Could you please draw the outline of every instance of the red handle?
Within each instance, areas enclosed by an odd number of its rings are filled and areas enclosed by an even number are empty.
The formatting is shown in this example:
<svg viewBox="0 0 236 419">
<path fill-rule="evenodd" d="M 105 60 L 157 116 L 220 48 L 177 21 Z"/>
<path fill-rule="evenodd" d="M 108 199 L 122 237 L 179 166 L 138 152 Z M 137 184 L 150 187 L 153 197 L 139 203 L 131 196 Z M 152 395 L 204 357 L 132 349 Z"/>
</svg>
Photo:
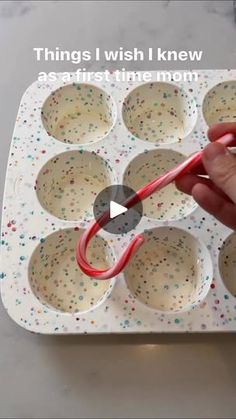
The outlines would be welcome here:
<svg viewBox="0 0 236 419">
<path fill-rule="evenodd" d="M 109 279 L 117 275 L 125 268 L 129 261 L 142 245 L 144 242 L 142 235 L 137 235 L 124 252 L 117 263 L 112 267 L 106 270 L 98 270 L 92 267 L 87 260 L 86 255 L 87 247 L 90 241 L 102 227 L 104 225 L 110 221 L 109 212 L 106 212 L 100 217 L 99 222 L 94 222 L 88 230 L 84 232 L 80 238 L 76 251 L 77 262 L 83 272 L 91 277 L 99 279 Z M 136 194 L 140 200 L 144 200 L 154 193 L 165 187 L 170 183 L 191 170 L 200 164 L 203 150 L 195 154 L 176 166 L 165 174 L 160 176 L 141 189 Z M 217 141 L 225 146 L 229 146 L 235 139 L 234 134 L 226 134 Z M 126 208 L 132 208 L 136 203 L 135 196 L 131 196 L 125 203 Z"/>
</svg>

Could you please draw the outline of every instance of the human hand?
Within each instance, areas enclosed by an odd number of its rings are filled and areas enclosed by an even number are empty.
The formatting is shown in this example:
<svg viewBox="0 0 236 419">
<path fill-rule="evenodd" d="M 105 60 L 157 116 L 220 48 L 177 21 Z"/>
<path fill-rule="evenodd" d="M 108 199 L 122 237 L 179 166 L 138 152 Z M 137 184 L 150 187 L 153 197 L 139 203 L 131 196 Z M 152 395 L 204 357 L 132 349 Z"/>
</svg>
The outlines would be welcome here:
<svg viewBox="0 0 236 419">
<path fill-rule="evenodd" d="M 183 192 L 192 195 L 195 201 L 205 210 L 231 229 L 236 230 L 236 156 L 220 143 L 215 143 L 216 140 L 228 133 L 235 134 L 235 141 L 234 145 L 236 146 L 236 123 L 223 123 L 212 126 L 208 132 L 208 136 L 211 142 L 203 151 L 202 164 L 194 173 L 187 174 L 180 178 L 176 183 L 177 188 Z M 208 178 L 200 176 L 207 174 Z"/>
</svg>

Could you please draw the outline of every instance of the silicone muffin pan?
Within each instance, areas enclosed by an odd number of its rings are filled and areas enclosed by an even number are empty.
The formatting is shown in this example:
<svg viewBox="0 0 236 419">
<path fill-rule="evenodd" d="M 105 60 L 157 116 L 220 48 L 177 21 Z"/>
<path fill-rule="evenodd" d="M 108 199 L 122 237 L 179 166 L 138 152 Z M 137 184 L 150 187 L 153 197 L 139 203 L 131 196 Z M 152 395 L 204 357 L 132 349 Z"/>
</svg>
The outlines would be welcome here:
<svg viewBox="0 0 236 419">
<path fill-rule="evenodd" d="M 144 235 L 145 243 L 121 274 L 109 280 L 97 280 L 86 276 L 77 265 L 75 251 L 79 237 L 93 220 L 93 204 L 97 195 L 108 186 L 121 183 L 137 190 L 208 144 L 207 128 L 216 122 L 236 121 L 236 70 L 200 70 L 198 81 L 160 82 L 152 81 L 148 83 L 130 82 L 116 82 L 112 75 L 110 82 L 76 83 L 76 75 L 72 73 L 70 82 L 64 83 L 59 73 L 56 82 L 34 82 L 27 90 L 21 100 L 13 136 L 7 170 L 3 208 L 1 243 L 2 256 L 1 291 L 3 303 L 8 313 L 19 325 L 35 333 L 58 334 L 172 332 L 236 331 L 236 234 L 199 208 L 192 198 L 178 191 L 173 183 L 143 202 L 143 216 L 139 224 L 127 234 L 115 235 L 103 230 L 90 242 L 87 254 L 89 263 L 99 269 L 106 269 L 114 264 L 133 237 L 138 233 Z"/>
</svg>

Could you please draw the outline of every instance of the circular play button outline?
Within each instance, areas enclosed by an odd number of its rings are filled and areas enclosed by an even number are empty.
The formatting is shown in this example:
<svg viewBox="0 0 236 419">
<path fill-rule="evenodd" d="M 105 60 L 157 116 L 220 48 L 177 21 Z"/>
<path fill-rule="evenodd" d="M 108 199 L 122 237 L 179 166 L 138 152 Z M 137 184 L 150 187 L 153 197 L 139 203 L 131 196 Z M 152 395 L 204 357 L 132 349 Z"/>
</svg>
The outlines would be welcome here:
<svg viewBox="0 0 236 419">
<path fill-rule="evenodd" d="M 116 185 L 112 185 L 102 190 L 97 196 L 95 200 L 93 208 L 94 216 L 96 220 L 99 224 L 101 228 L 110 233 L 115 234 L 125 234 L 132 230 L 137 226 L 141 219 L 143 214 L 143 206 L 141 201 L 133 189 L 125 185 L 118 184 Z M 135 197 L 136 204 L 132 208 L 128 208 L 124 205 L 131 197 Z M 108 221 L 104 226 L 101 221 L 101 217 L 104 213 L 108 213 L 109 217 Z"/>
</svg>

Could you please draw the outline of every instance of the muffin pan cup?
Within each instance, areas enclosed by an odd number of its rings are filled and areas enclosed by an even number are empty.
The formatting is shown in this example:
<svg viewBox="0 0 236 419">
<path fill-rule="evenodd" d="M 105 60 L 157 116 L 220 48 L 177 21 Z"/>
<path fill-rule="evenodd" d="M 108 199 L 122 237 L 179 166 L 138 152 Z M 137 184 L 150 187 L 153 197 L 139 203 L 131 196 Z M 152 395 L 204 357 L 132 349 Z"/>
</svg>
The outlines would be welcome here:
<svg viewBox="0 0 236 419">
<path fill-rule="evenodd" d="M 64 313 L 84 313 L 99 306 L 108 296 L 114 284 L 114 279 L 107 281 L 99 281 L 89 277 L 81 272 L 77 264 L 75 254 L 75 249 L 77 245 L 78 237 L 80 237 L 84 230 L 75 228 L 67 228 L 53 233 L 44 239 L 37 247 L 33 253 L 29 265 L 28 273 L 30 286 L 36 298 L 49 308 Z M 101 269 L 107 269 L 111 263 L 114 263 L 115 258 L 105 240 L 97 235 L 87 248 L 87 256 L 90 263 L 95 264 Z"/>
<path fill-rule="evenodd" d="M 101 230 L 92 245 L 91 262 L 101 270 L 116 260 L 137 233 L 143 234 L 148 240 L 123 273 L 109 281 L 98 281 L 85 277 L 77 266 L 73 255 L 76 239 L 92 222 L 91 203 L 100 189 L 114 183 L 127 182 L 128 186 L 138 188 L 175 163 L 177 157 L 190 155 L 207 145 L 207 128 L 211 123 L 234 120 L 236 105 L 236 70 L 198 70 L 199 82 L 161 83 L 119 83 L 111 78 L 110 82 L 93 82 L 88 85 L 75 85 L 75 74 L 71 74 L 71 83 L 64 84 L 59 73 L 55 83 L 34 82 L 23 95 L 18 113 L 12 140 L 6 178 L 3 208 L 1 243 L 1 291 L 3 303 L 8 313 L 19 325 L 35 333 L 59 334 L 172 332 L 236 331 L 236 302 L 234 282 L 236 275 L 234 255 L 236 235 L 184 196 L 182 200 L 172 184 L 171 193 L 160 195 L 135 229 L 125 235 L 113 235 Z"/>
<path fill-rule="evenodd" d="M 41 170 L 36 181 L 35 188 L 39 202 L 43 208 L 56 217 L 68 221 L 80 221 L 93 218 L 93 208 L 94 198 L 105 188 L 111 185 L 115 181 L 112 170 L 106 160 L 92 152 L 81 150 L 74 150 L 65 152 L 56 156 L 48 161 Z"/>
</svg>

